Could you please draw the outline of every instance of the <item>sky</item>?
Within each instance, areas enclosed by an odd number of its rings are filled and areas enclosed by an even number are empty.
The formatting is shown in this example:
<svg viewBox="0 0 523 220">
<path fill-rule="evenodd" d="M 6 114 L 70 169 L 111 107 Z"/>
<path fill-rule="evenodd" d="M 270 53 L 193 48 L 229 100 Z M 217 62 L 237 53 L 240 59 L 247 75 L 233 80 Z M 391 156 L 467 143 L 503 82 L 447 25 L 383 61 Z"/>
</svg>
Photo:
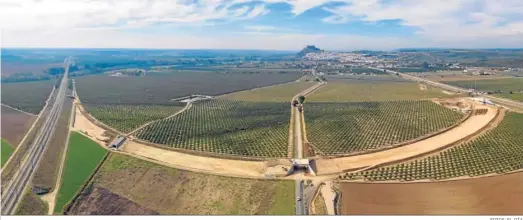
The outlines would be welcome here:
<svg viewBox="0 0 523 220">
<path fill-rule="evenodd" d="M 307 0 L 0 0 L 1 47 L 145 48 L 210 49 L 254 49 L 277 50 L 299 50 L 307 45 L 315 45 L 322 49 L 338 51 L 367 49 L 376 50 L 388 50 L 400 48 L 523 48 L 523 0 Z"/>
</svg>

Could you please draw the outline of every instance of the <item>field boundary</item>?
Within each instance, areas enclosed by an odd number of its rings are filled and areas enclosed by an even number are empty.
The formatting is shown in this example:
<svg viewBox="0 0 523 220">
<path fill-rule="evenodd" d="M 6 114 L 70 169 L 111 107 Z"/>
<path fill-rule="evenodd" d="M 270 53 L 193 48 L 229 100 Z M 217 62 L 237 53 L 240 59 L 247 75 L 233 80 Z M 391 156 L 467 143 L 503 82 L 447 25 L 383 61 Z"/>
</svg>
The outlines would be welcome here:
<svg viewBox="0 0 523 220">
<path fill-rule="evenodd" d="M 1 106 L 3 106 L 19 112 L 27 114 L 33 116 L 39 116 L 36 114 L 31 113 L 21 110 L 22 109 L 18 109 L 14 107 L 7 105 L 3 103 L 1 103 Z"/>
<path fill-rule="evenodd" d="M 376 184 L 417 184 L 430 183 L 447 182 L 458 181 L 476 179 L 486 178 L 507 175 L 516 173 L 520 173 L 519 172 L 523 175 L 523 168 L 520 169 L 511 171 L 503 173 L 491 173 L 483 175 L 476 176 L 472 176 L 466 175 L 458 177 L 451 178 L 438 180 L 424 179 L 421 180 L 403 181 L 398 180 L 394 181 L 367 181 L 362 179 L 350 180 L 340 179 L 338 178 L 337 180 L 342 183 L 353 183 Z"/>
<path fill-rule="evenodd" d="M 450 126 L 428 134 L 419 137 L 414 139 L 409 140 L 393 145 L 389 145 L 389 146 L 372 149 L 356 152 L 344 154 L 324 155 L 318 155 L 311 158 L 317 158 L 328 159 L 346 157 L 362 155 L 375 153 L 400 147 L 407 145 L 427 139 L 438 135 L 448 131 L 460 125 L 464 122 L 470 119 L 473 111 L 471 111 L 454 124 Z M 315 147 L 315 151 L 322 152 L 314 146 L 314 144 L 309 142 L 314 149 Z"/>
</svg>

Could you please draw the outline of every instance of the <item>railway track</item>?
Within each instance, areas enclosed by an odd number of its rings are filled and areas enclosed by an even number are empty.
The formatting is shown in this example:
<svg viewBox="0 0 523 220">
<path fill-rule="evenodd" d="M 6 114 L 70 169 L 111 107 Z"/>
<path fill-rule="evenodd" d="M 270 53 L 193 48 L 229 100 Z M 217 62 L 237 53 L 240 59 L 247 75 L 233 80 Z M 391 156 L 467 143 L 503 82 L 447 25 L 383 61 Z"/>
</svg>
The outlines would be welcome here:
<svg viewBox="0 0 523 220">
<path fill-rule="evenodd" d="M 33 176 L 53 134 L 62 109 L 63 103 L 66 96 L 66 89 L 68 80 L 69 60 L 66 59 L 65 63 L 65 71 L 55 100 L 49 114 L 39 132 L 34 142 L 31 146 L 23 161 L 15 172 L 14 177 L 10 180 L 5 189 L 1 194 L 1 215 L 12 215 L 14 212 Z"/>
</svg>

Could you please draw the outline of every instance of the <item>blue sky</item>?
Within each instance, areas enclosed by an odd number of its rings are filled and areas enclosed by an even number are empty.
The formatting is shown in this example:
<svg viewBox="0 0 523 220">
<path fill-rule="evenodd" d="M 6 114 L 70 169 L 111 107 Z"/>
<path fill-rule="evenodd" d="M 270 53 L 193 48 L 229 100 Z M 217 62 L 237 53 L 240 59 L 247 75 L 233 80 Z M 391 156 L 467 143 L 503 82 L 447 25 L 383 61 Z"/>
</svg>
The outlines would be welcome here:
<svg viewBox="0 0 523 220">
<path fill-rule="evenodd" d="M 410 47 L 441 47 L 488 48 L 523 47 L 523 1 L 519 0 L 330 0 L 128 0 L 124 1 L 98 0 L 0 0 L 0 18 L 2 29 L 2 47 L 91 47 L 136 48 L 261 49 L 297 50 L 310 43 L 329 50 L 380 49 L 385 50 Z"/>
</svg>

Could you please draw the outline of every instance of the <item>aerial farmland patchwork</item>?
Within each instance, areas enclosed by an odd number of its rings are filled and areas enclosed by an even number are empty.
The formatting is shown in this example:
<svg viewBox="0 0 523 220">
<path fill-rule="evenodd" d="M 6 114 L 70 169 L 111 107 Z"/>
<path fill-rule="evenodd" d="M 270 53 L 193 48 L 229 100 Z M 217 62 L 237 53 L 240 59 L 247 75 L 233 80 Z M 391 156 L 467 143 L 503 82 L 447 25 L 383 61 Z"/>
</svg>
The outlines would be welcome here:
<svg viewBox="0 0 523 220">
<path fill-rule="evenodd" d="M 516 76 L 477 80 L 477 91 L 471 93 L 462 79 L 474 76 L 427 71 L 422 73 L 395 72 L 399 68 L 383 68 L 376 65 L 361 64 L 356 68 L 339 61 L 322 61 L 323 56 L 352 56 L 362 59 L 371 55 L 323 52 L 316 61 L 315 55 L 299 58 L 270 54 L 246 64 L 241 57 L 232 65 L 229 56 L 212 55 L 207 66 L 203 60 L 178 59 L 150 50 L 151 55 L 174 59 L 158 65 L 157 60 L 104 63 L 95 63 L 83 52 L 65 59 L 63 76 L 47 80 L 24 82 L 7 82 L 2 84 L 2 131 L 2 163 L 2 188 L 11 196 L 4 203 L 8 214 L 53 215 L 335 215 L 372 214 L 521 214 L 517 206 L 498 206 L 496 193 L 523 203 L 523 185 L 516 183 L 523 170 L 522 109 L 515 94 L 493 94 L 495 98 L 505 97 L 501 101 L 485 96 L 485 91 L 494 90 L 500 84 L 515 92 L 520 84 Z M 442 75 L 456 81 L 432 80 Z M 429 196 L 445 190 L 456 192 L 437 196 Z M 485 190 L 498 184 L 505 189 Z M 147 58 L 128 52 L 130 57 Z M 102 56 L 97 50 L 90 53 Z"/>
</svg>

